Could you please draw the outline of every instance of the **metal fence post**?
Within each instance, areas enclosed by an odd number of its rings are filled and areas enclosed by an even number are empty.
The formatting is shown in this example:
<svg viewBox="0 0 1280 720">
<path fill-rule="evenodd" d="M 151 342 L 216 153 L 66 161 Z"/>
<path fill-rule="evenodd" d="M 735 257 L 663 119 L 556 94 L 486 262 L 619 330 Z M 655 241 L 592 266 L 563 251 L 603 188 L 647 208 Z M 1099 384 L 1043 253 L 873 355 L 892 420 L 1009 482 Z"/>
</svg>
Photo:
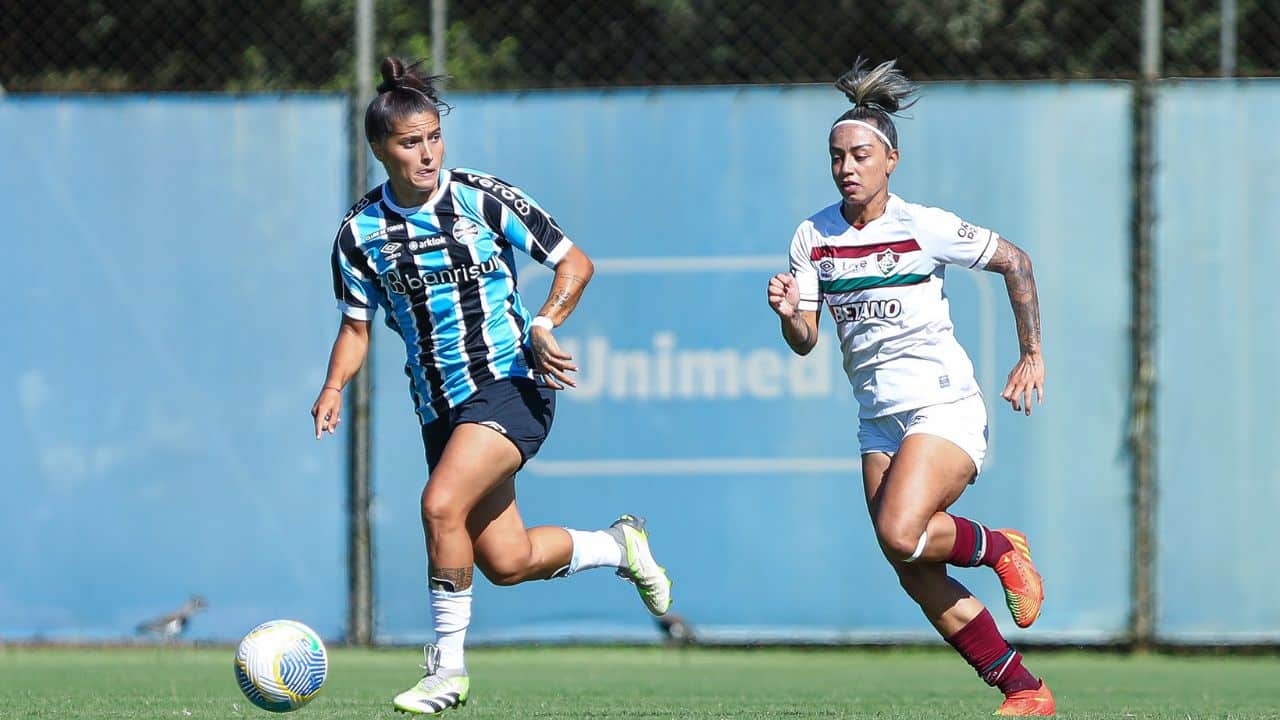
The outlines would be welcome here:
<svg viewBox="0 0 1280 720">
<path fill-rule="evenodd" d="M 431 37 L 432 75 L 441 76 L 446 74 L 447 49 L 446 45 L 447 27 L 447 0 L 431 0 Z"/>
<path fill-rule="evenodd" d="M 1220 74 L 1224 77 L 1231 77 L 1235 75 L 1237 58 L 1238 10 L 1236 0 L 1222 0 L 1220 15 Z"/>
<path fill-rule="evenodd" d="M 1160 0 L 1143 0 L 1143 33 L 1141 70 L 1135 85 L 1134 112 L 1134 200 L 1132 262 L 1133 322 L 1131 336 L 1132 349 L 1130 437 L 1133 461 L 1133 544 L 1131 638 L 1134 649 L 1149 649 L 1155 641 L 1155 498 L 1157 479 L 1156 470 L 1155 399 L 1155 278 L 1152 230 L 1154 219 L 1154 124 L 1156 84 L 1161 72 L 1161 44 L 1162 4 Z"/>
<path fill-rule="evenodd" d="M 373 569 L 370 513 L 371 491 L 371 420 L 373 339 L 371 332 L 369 353 L 364 366 L 351 383 L 349 416 L 348 475 L 348 583 L 349 587 L 347 641 L 356 645 L 370 645 L 373 639 Z M 355 18 L 354 96 L 351 100 L 352 197 L 362 194 L 366 188 L 369 171 L 363 129 L 363 104 L 372 96 L 373 48 L 373 0 L 357 0 Z"/>
</svg>

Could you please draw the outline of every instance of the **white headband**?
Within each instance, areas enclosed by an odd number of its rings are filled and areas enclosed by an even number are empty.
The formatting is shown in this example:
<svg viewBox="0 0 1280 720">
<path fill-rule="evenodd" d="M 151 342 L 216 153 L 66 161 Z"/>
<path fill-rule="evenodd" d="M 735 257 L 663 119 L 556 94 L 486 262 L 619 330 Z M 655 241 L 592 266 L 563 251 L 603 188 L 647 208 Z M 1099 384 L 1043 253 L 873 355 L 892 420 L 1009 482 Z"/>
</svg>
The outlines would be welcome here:
<svg viewBox="0 0 1280 720">
<path fill-rule="evenodd" d="M 846 119 L 836 122 L 832 127 L 832 129 L 841 125 L 850 124 L 857 125 L 868 129 L 874 133 L 887 145 L 890 150 L 894 150 L 894 145 L 885 133 L 875 126 L 869 123 L 860 120 L 852 119 Z"/>
</svg>

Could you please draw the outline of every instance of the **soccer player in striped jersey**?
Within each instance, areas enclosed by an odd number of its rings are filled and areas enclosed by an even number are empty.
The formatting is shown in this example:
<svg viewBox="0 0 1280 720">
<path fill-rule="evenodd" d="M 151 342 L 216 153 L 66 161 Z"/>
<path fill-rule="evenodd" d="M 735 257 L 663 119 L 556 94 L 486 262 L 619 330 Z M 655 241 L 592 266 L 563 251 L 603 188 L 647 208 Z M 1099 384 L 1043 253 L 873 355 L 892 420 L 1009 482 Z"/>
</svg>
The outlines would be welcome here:
<svg viewBox="0 0 1280 720">
<path fill-rule="evenodd" d="M 907 592 L 938 631 L 988 683 L 1006 694 L 997 715 L 1052 715 L 1056 706 L 1048 687 L 1024 668 L 1020 654 L 1007 644 L 984 605 L 948 574 L 947 565 L 992 567 L 998 575 L 1016 625 L 1028 628 L 1039 615 L 1044 592 L 1024 535 L 1014 530 L 996 530 L 946 511 L 978 474 L 986 449 L 987 423 L 984 403 L 969 359 L 954 337 L 943 281 L 947 264 L 1003 274 L 1017 325 L 1021 355 L 1000 395 L 1016 410 L 1031 415 L 1033 398 L 1042 403 L 1044 377 L 1037 294 L 1029 256 L 1008 240 L 943 210 L 910 203 L 889 192 L 888 181 L 900 157 L 892 114 L 911 105 L 915 88 L 890 61 L 869 70 L 862 58 L 836 84 L 854 105 L 835 121 L 828 135 L 832 175 L 842 199 L 800 223 L 790 246 L 790 271 L 769 279 L 766 298 L 781 320 L 782 335 L 796 354 L 808 354 L 818 339 L 818 310 L 824 300 L 835 320 L 846 371 L 860 405 L 859 437 L 866 498 L 879 543 Z"/>
<path fill-rule="evenodd" d="M 428 556 L 428 584 L 436 641 L 426 648 L 425 677 L 392 701 L 396 710 L 431 715 L 466 703 L 470 691 L 462 648 L 471 613 L 473 566 L 498 586 L 561 577 L 589 568 L 608 567 L 635 584 L 649 612 L 661 616 L 670 607 L 670 581 L 651 553 L 643 519 L 625 514 L 605 530 L 582 531 L 550 526 L 526 528 L 516 505 L 514 475 L 539 449 L 551 427 L 557 391 L 574 385 L 575 360 L 558 346 L 552 331 L 573 312 L 592 273 L 592 262 L 568 238 L 554 219 L 527 194 L 499 178 L 476 170 L 443 168 L 442 104 L 432 81 L 394 57 L 382 61 L 383 82 L 366 110 L 365 131 L 373 152 L 388 172 L 388 181 L 366 194 L 344 218 L 334 244 L 332 262 L 334 289 L 343 318 L 330 357 L 327 379 L 312 409 L 316 436 L 337 431 L 344 387 L 366 358 L 370 323 L 379 307 L 388 326 L 403 338 L 407 351 L 406 374 L 421 426 L 429 475 L 420 503 Z M 533 317 L 517 289 L 514 254 L 517 249 L 556 271 L 549 297 Z"/>
</svg>

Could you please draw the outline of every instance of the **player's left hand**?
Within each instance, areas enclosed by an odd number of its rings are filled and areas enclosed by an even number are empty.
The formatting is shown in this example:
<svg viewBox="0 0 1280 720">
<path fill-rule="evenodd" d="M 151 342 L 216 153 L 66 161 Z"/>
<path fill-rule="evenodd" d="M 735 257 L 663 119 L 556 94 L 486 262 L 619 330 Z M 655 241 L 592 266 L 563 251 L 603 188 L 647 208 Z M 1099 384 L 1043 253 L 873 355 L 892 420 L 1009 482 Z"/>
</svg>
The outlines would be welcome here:
<svg viewBox="0 0 1280 720">
<path fill-rule="evenodd" d="M 1014 411 L 1023 412 L 1029 416 L 1032 412 L 1032 398 L 1033 392 L 1038 404 L 1043 404 L 1045 372 L 1042 355 L 1038 352 L 1023 354 L 1009 375 L 1008 381 L 1000 397 L 1010 402 Z"/>
<path fill-rule="evenodd" d="M 567 373 L 577 372 L 578 368 L 570 354 L 562 350 L 549 329 L 535 326 L 531 332 L 531 342 L 539 371 L 544 373 L 544 378 L 548 386 L 556 390 L 563 390 L 565 386 L 576 387 L 576 382 Z"/>
<path fill-rule="evenodd" d="M 334 387 L 326 386 L 321 391 L 311 411 L 313 417 L 316 439 L 320 439 L 325 431 L 334 435 L 340 421 L 340 414 L 342 403 L 342 393 Z"/>
</svg>

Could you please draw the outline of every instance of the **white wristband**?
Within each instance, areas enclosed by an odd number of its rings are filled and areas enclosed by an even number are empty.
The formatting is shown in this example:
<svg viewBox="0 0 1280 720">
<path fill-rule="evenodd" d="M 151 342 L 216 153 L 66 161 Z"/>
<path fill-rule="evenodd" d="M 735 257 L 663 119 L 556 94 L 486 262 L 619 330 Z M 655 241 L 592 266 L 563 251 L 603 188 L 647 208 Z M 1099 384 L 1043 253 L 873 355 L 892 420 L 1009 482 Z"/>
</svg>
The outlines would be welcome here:
<svg viewBox="0 0 1280 720">
<path fill-rule="evenodd" d="M 548 316 L 539 315 L 534 317 L 531 323 L 532 327 L 540 327 L 549 330 L 554 329 L 554 323 Z"/>
</svg>

